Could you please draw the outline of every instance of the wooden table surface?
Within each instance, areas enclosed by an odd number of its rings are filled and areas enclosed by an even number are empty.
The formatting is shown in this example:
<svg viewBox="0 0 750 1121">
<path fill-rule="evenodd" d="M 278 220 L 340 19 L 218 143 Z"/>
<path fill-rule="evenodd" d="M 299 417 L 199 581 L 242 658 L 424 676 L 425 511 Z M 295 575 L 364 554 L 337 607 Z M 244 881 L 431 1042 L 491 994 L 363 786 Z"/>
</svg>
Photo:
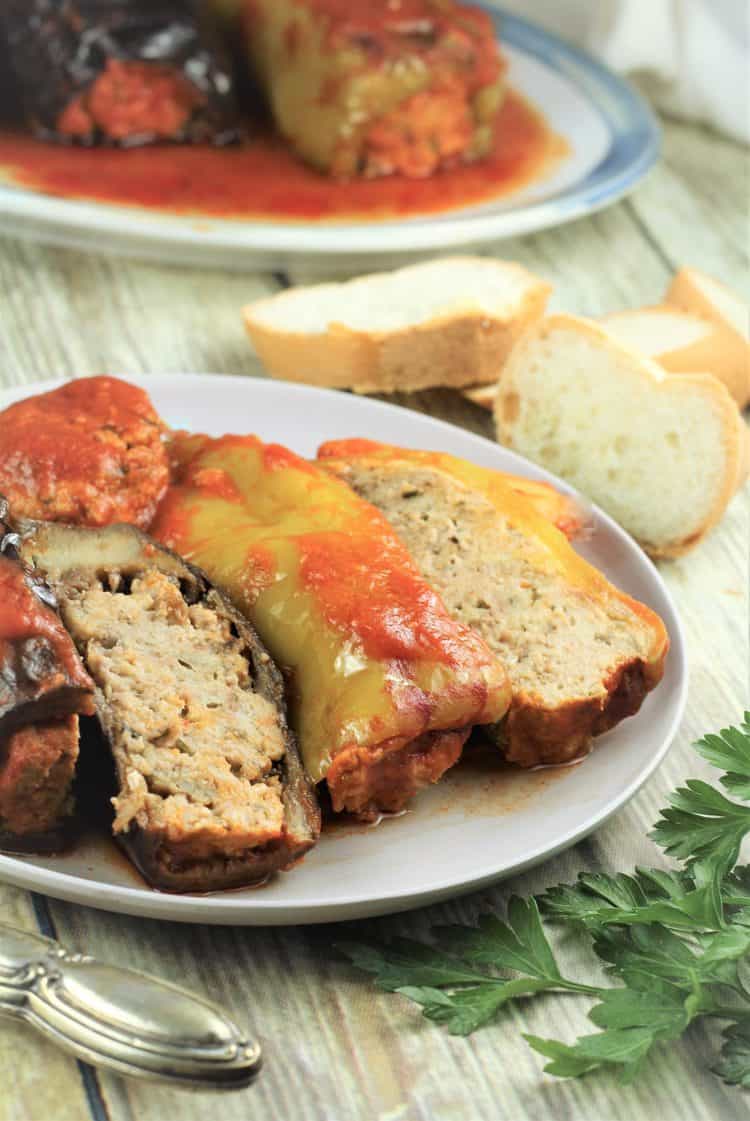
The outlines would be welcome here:
<svg viewBox="0 0 750 1121">
<path fill-rule="evenodd" d="M 587 1030 L 584 1002 L 552 996 L 517 1007 L 467 1040 L 452 1038 L 422 1019 L 413 1005 L 398 996 L 376 993 L 364 977 L 335 957 L 329 946 L 341 932 L 336 926 L 263 929 L 179 925 L 114 915 L 37 896 L 0 883 L 0 914 L 9 922 L 57 935 L 68 947 L 161 974 L 211 996 L 263 1038 L 267 1065 L 256 1086 L 231 1096 L 191 1094 L 93 1072 L 11 1021 L 0 1022 L 0 1118 L 4 1121 L 173 1121 L 518 1121 L 601 1121 L 606 1118 L 651 1121 L 720 1121 L 748 1116 L 748 1100 L 706 1071 L 717 1039 L 700 1025 L 653 1057 L 635 1086 L 623 1088 L 605 1073 L 579 1081 L 558 1081 L 541 1073 L 541 1061 L 519 1037 L 522 1030 L 569 1040 Z M 243 336 L 238 310 L 247 299 L 279 286 L 279 276 L 173 269 L 6 241 L 0 243 L 0 385 L 8 387 L 52 376 L 210 371 L 255 377 L 260 372 Z M 657 302 L 676 266 L 692 262 L 742 291 L 748 280 L 748 159 L 745 151 L 700 129 L 668 123 L 662 162 L 629 199 L 589 219 L 492 248 L 493 253 L 520 261 L 555 283 L 554 307 L 591 314 Z M 349 925 L 349 933 L 421 935 L 430 923 L 473 919 L 480 910 L 502 906 L 509 894 L 534 892 L 590 868 L 622 869 L 658 861 L 658 852 L 645 836 L 668 792 L 683 779 L 707 771 L 689 746 L 699 735 L 736 719 L 748 704 L 748 545 L 750 538 L 750 487 L 733 501 L 721 526 L 690 555 L 660 566 L 684 620 L 689 645 L 690 687 L 687 712 L 665 764 L 630 804 L 590 839 L 528 874 L 455 902 L 380 921 Z M 431 392 L 398 401 L 490 435 L 489 421 L 480 411 L 449 392 Z"/>
</svg>

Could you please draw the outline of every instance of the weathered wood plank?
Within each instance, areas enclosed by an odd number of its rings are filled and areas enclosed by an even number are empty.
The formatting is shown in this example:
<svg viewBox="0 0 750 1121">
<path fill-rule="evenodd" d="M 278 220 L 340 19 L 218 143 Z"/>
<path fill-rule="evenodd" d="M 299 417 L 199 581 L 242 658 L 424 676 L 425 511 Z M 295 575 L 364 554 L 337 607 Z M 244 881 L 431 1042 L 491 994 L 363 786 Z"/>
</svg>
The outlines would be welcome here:
<svg viewBox="0 0 750 1121">
<path fill-rule="evenodd" d="M 45 1121 L 53 1118 L 58 1121 L 88 1121 L 90 1114 L 78 1064 L 31 1029 L 14 1020 L 0 1018 L 0 1121 Z M 0 882 L 0 921 L 37 933 L 38 926 L 30 893 Z"/>
<path fill-rule="evenodd" d="M 654 302 L 665 286 L 670 271 L 661 252 L 646 240 L 637 220 L 627 206 L 621 204 L 587 218 L 522 238 L 514 238 L 482 248 L 482 252 L 495 257 L 517 261 L 552 283 L 555 288 L 549 304 L 551 310 L 564 310 L 589 315 L 597 315 L 645 302 Z M 294 283 L 312 283 L 325 279 L 311 269 L 298 268 L 290 271 L 288 277 Z"/>
<path fill-rule="evenodd" d="M 671 122 L 665 129 L 662 161 L 631 198 L 628 205 L 644 224 L 651 239 L 660 246 L 665 256 L 676 267 L 688 263 L 713 273 L 750 299 L 750 273 L 747 266 L 750 253 L 750 218 L 748 214 L 748 199 L 750 195 L 750 163 L 745 149 L 704 129 Z M 654 294 L 654 301 L 662 295 L 660 291 Z"/>
<path fill-rule="evenodd" d="M 21 384 L 32 379 L 91 375 L 104 372 L 122 374 L 200 372 L 258 374 L 260 368 L 245 338 L 239 310 L 244 303 L 276 289 L 275 281 L 265 277 L 210 270 L 181 270 L 4 240 L 0 241 L 0 290 L 4 293 L 0 355 L 3 385 Z"/>
<path fill-rule="evenodd" d="M 560 1082 L 540 1076 L 541 1063 L 519 1038 L 521 1030 L 569 1039 L 590 1029 L 582 1002 L 562 997 L 524 1005 L 469 1040 L 453 1039 L 421 1019 L 413 1006 L 399 997 L 379 993 L 330 950 L 337 937 L 400 933 L 420 936 L 431 923 L 472 919 L 486 907 L 502 907 L 511 892 L 531 893 L 589 868 L 658 863 L 659 854 L 646 835 L 668 790 L 688 776 L 709 773 L 688 745 L 699 735 L 736 717 L 748 702 L 748 543 L 750 539 L 750 493 L 746 490 L 732 505 L 720 528 L 686 558 L 661 566 L 685 623 L 691 666 L 689 706 L 672 750 L 657 774 L 620 814 L 585 843 L 513 881 L 438 907 L 384 920 L 319 928 L 252 930 L 184 926 L 110 915 L 58 902 L 49 903 L 60 937 L 70 946 L 152 971 L 212 996 L 263 1038 L 268 1063 L 256 1087 L 231 1097 L 191 1095 L 104 1075 L 99 1080 L 111 1121 L 207 1121 L 218 1113 L 227 1121 L 513 1121 L 521 1117 L 596 1121 L 600 1118 L 681 1121 L 687 1107 L 696 1121 L 747 1116 L 747 1101 L 706 1072 L 713 1041 L 700 1029 L 655 1057 L 636 1086 L 623 1089 L 603 1074 L 580 1082 Z M 4 242 L 0 250 L 0 281 L 7 296 L 0 312 L 1 383 L 20 384 L 39 374 L 205 370 L 236 373 L 259 372 L 238 319 L 241 303 L 274 288 L 274 278 L 175 270 Z M 668 125 L 664 161 L 628 203 L 568 226 L 493 248 L 492 252 L 521 261 L 556 284 L 553 307 L 591 314 L 658 301 L 672 266 L 688 260 L 742 287 L 746 265 L 744 154 L 725 142 L 684 126 Z M 32 1083 L 13 1092 L 19 1104 L 7 1121 L 48 1116 L 77 1118 L 83 1101 L 76 1065 L 9 1026 L 17 1067 L 28 1048 L 54 1091 L 58 1112 L 35 1113 Z M 491 420 L 479 410 L 448 392 L 435 391 L 395 400 L 491 436 Z M 30 923 L 33 917 L 24 893 L 0 888 L 0 904 Z M 0 1035 L 0 1082 L 15 1064 L 5 1061 Z M 567 944 L 562 953 L 575 964 L 578 947 Z"/>
</svg>

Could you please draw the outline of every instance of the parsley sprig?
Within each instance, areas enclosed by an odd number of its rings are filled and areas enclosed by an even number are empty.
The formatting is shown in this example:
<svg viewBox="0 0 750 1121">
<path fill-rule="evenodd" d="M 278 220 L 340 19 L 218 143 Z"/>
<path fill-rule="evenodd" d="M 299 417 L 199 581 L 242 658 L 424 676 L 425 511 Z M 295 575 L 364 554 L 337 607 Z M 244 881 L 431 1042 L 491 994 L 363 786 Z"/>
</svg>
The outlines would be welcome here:
<svg viewBox="0 0 750 1121">
<path fill-rule="evenodd" d="M 505 920 L 489 913 L 480 917 L 476 926 L 451 925 L 432 928 L 430 943 L 400 938 L 384 944 L 340 943 L 338 948 L 359 968 L 374 975 L 378 988 L 400 993 L 420 1005 L 424 1016 L 462 1037 L 493 1020 L 506 1003 L 548 991 L 575 993 L 596 998 L 588 1016 L 598 1030 L 569 1044 L 525 1034 L 529 1045 L 549 1060 L 544 1070 L 554 1075 L 574 1078 L 605 1067 L 615 1070 L 623 1083 L 634 1079 L 654 1046 L 680 1037 L 695 1019 L 711 1016 L 725 1022 L 721 1052 L 713 1069 L 727 1082 L 750 1088 L 750 865 L 738 865 L 741 844 L 750 831 L 750 793 L 750 711 L 742 724 L 705 737 L 694 746 L 705 759 L 724 771 L 718 781 L 731 798 L 704 781 L 692 780 L 673 792 L 650 836 L 682 866 L 673 870 L 636 868 L 632 874 L 582 873 L 575 882 L 550 889 L 537 899 L 510 898 Z M 546 934 L 542 917 L 584 935 L 611 984 L 588 984 L 563 975 Z"/>
</svg>

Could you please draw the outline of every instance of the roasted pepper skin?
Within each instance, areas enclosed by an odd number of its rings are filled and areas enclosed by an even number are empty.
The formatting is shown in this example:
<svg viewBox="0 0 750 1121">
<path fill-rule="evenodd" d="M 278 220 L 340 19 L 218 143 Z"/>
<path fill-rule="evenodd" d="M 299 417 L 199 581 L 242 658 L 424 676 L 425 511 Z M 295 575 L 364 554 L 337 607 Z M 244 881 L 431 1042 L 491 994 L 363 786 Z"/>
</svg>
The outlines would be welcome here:
<svg viewBox="0 0 750 1121">
<path fill-rule="evenodd" d="M 317 450 L 321 464 L 335 477 L 345 481 L 350 466 L 384 463 L 424 466 L 439 470 L 486 497 L 510 525 L 522 531 L 527 540 L 528 555 L 545 571 L 556 571 L 564 575 L 568 583 L 586 592 L 617 601 L 655 628 L 658 635 L 648 673 L 653 686 L 661 677 L 669 640 L 664 624 L 651 609 L 610 583 L 604 574 L 591 564 L 572 547 L 568 539 L 586 530 L 585 514 L 576 502 L 546 484 L 482 467 L 446 453 L 398 447 L 364 439 L 353 438 L 326 442 Z"/>
<path fill-rule="evenodd" d="M 444 168 L 481 158 L 492 149 L 495 122 L 504 97 L 505 64 L 498 48 L 491 18 L 477 7 L 448 0 L 401 0 L 397 6 L 366 0 L 211 0 L 213 8 L 233 26 L 233 38 L 241 43 L 267 99 L 278 130 L 302 158 L 317 169 L 339 179 L 397 174 L 410 178 L 427 177 Z"/>
<path fill-rule="evenodd" d="M 474 633 L 451 618 L 438 596 L 423 579 L 383 516 L 337 479 L 278 445 L 264 444 L 254 436 L 209 437 L 176 435 L 172 447 L 175 483 L 161 505 L 151 533 L 203 568 L 250 619 L 288 678 L 291 715 L 307 770 L 316 782 L 328 777 L 334 808 L 369 813 L 400 806 L 414 791 L 406 781 L 403 791 L 370 788 L 350 773 L 360 767 L 385 774 L 384 759 L 405 751 L 423 736 L 461 730 L 465 736 L 472 725 L 495 722 L 506 711 L 511 698 L 505 669 Z M 434 778 L 422 758 L 412 771 Z M 356 798 L 342 792 L 344 786 L 359 788 Z M 420 752 L 429 752 L 430 738 L 420 740 Z M 436 755 L 444 755 L 442 743 L 435 742 Z"/>
</svg>

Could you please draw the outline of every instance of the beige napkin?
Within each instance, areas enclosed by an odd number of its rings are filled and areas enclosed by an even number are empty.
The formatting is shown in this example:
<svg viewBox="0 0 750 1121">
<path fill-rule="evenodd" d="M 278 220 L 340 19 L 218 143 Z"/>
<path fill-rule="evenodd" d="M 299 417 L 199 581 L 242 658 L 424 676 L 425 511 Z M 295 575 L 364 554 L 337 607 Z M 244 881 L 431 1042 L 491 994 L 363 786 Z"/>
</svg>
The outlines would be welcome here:
<svg viewBox="0 0 750 1121">
<path fill-rule="evenodd" d="M 567 0 L 504 0 L 496 5 L 532 20 L 586 49 L 616 71 L 635 78 L 655 105 L 668 114 L 704 123 L 740 141 L 750 143 L 750 3 L 746 0 Z"/>
</svg>

